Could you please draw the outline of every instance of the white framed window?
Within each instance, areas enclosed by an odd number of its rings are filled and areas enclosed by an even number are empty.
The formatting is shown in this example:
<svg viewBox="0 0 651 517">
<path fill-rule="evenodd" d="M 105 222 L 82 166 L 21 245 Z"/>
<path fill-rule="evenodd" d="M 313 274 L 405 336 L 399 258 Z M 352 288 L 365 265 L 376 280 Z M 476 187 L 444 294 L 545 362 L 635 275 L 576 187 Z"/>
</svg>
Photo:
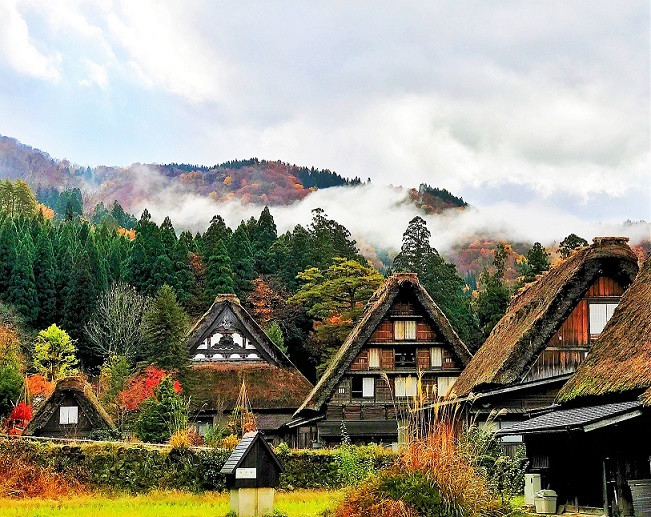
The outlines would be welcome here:
<svg viewBox="0 0 651 517">
<path fill-rule="evenodd" d="M 394 339 L 398 341 L 399 340 L 416 340 L 416 320 L 395 320 L 394 323 Z"/>
<path fill-rule="evenodd" d="M 443 361 L 443 351 L 441 347 L 433 347 L 430 349 L 431 363 L 431 367 L 442 367 Z"/>
<path fill-rule="evenodd" d="M 448 376 L 444 377 L 437 377 L 437 395 L 440 397 L 446 396 L 450 390 L 453 386 L 458 377 L 454 376 Z"/>
<path fill-rule="evenodd" d="M 601 333 L 609 320 L 618 304 L 616 303 L 591 303 L 589 306 L 589 326 L 591 335 L 597 335 Z"/>
<path fill-rule="evenodd" d="M 344 394 L 346 393 L 346 387 L 342 385 L 341 384 L 338 388 L 338 393 L 343 395 Z"/>
<path fill-rule="evenodd" d="M 59 422 L 61 425 L 74 424 L 78 424 L 78 406 L 60 406 L 59 417 Z"/>
<path fill-rule="evenodd" d="M 364 377 L 362 387 L 362 397 L 366 398 L 370 398 L 374 397 L 374 389 L 375 381 L 374 377 Z"/>
<path fill-rule="evenodd" d="M 380 368 L 380 349 L 378 348 L 370 348 L 369 351 L 369 368 Z"/>
<path fill-rule="evenodd" d="M 410 376 L 405 377 L 395 377 L 395 397 L 415 397 L 417 394 L 417 378 Z"/>
</svg>

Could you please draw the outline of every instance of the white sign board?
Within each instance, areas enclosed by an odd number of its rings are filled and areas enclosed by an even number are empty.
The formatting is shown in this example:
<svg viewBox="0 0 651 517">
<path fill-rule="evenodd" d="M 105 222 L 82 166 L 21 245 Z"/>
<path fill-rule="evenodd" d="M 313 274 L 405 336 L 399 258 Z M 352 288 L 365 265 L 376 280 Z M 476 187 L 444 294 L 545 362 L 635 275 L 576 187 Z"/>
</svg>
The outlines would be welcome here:
<svg viewBox="0 0 651 517">
<path fill-rule="evenodd" d="M 236 469 L 235 478 L 238 479 L 256 479 L 256 468 L 238 468 Z"/>
</svg>

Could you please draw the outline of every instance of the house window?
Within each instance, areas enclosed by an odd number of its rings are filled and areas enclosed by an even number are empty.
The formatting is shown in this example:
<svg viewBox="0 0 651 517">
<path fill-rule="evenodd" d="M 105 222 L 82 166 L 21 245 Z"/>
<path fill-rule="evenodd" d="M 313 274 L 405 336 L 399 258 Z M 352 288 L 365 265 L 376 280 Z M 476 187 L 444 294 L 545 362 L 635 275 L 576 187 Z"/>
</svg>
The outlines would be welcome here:
<svg viewBox="0 0 651 517">
<path fill-rule="evenodd" d="M 380 349 L 378 348 L 373 348 L 369 349 L 369 368 L 380 368 Z"/>
<path fill-rule="evenodd" d="M 446 396 L 454 384 L 457 378 L 456 376 L 449 376 L 445 377 L 437 377 L 437 395 L 440 397 Z"/>
<path fill-rule="evenodd" d="M 394 338 L 396 341 L 407 340 L 416 340 L 416 320 L 398 320 L 394 322 Z"/>
<path fill-rule="evenodd" d="M 591 303 L 589 306 L 589 322 L 590 334 L 593 336 L 599 335 L 603 330 L 606 324 L 612 315 L 618 303 Z"/>
<path fill-rule="evenodd" d="M 417 394 L 417 386 L 418 382 L 416 377 L 410 376 L 405 377 L 395 377 L 395 397 L 415 397 Z"/>
<path fill-rule="evenodd" d="M 342 385 L 338 387 L 338 392 L 340 395 L 344 395 L 346 393 L 346 389 L 345 386 Z"/>
<path fill-rule="evenodd" d="M 78 406 L 60 406 L 60 414 L 59 423 L 62 425 L 74 424 L 78 424 Z"/>
<path fill-rule="evenodd" d="M 431 361 L 431 367 L 435 367 L 439 368 L 442 367 L 443 361 L 443 351 L 441 347 L 433 347 L 430 349 Z"/>
<path fill-rule="evenodd" d="M 404 348 L 399 348 L 395 350 L 395 367 L 416 367 L 416 349 L 412 347 L 406 347 Z"/>
<path fill-rule="evenodd" d="M 351 393 L 353 398 L 372 398 L 374 395 L 374 377 L 369 377 L 353 376 L 352 379 Z"/>
</svg>

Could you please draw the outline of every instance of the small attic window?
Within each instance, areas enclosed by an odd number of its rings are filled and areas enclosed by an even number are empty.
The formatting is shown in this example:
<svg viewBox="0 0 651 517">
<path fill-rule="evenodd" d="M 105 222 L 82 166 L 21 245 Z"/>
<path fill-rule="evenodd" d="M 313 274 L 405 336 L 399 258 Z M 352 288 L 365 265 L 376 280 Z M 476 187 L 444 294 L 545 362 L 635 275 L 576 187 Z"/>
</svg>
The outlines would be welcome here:
<svg viewBox="0 0 651 517">
<path fill-rule="evenodd" d="M 394 323 L 394 337 L 396 341 L 409 340 L 416 340 L 416 320 L 395 320 Z"/>
<path fill-rule="evenodd" d="M 609 320 L 612 316 L 614 311 L 618 304 L 616 303 L 589 303 L 589 321 L 590 335 L 594 337 L 598 336 L 603 330 Z"/>
<path fill-rule="evenodd" d="M 78 406 L 60 406 L 59 417 L 59 424 L 61 425 L 78 424 Z"/>
</svg>

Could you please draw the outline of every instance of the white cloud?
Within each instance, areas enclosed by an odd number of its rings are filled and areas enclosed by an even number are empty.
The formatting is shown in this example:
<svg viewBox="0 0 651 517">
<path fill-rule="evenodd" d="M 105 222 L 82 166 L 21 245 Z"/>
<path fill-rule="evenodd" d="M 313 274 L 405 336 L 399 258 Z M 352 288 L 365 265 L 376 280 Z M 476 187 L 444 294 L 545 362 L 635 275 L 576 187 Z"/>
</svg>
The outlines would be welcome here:
<svg viewBox="0 0 651 517">
<path fill-rule="evenodd" d="M 96 63 L 86 58 L 86 62 L 88 69 L 88 77 L 80 81 L 80 85 L 86 87 L 96 86 L 103 90 L 108 87 L 108 73 L 105 66 Z"/>
<path fill-rule="evenodd" d="M 46 55 L 37 49 L 30 37 L 28 25 L 20 13 L 15 0 L 3 0 L 0 4 L 0 59 L 6 60 L 14 69 L 23 74 L 50 81 L 57 81 L 61 78 L 58 66 L 62 59 L 59 54 Z"/>
</svg>

